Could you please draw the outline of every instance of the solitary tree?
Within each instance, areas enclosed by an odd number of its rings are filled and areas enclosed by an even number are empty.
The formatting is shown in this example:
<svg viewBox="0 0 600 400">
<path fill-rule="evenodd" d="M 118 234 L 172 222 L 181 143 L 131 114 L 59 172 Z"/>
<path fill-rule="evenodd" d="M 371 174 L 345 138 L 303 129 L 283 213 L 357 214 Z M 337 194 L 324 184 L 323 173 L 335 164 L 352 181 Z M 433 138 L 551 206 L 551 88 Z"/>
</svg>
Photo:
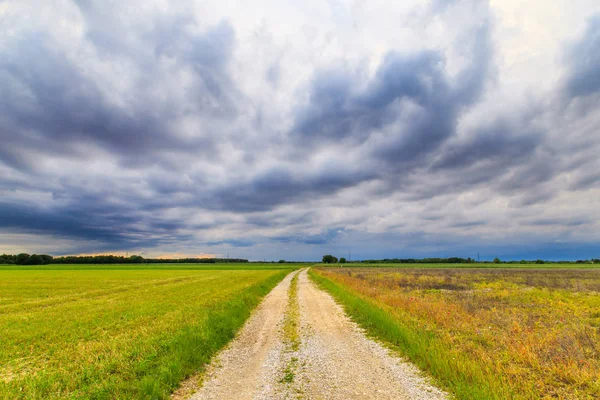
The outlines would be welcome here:
<svg viewBox="0 0 600 400">
<path fill-rule="evenodd" d="M 339 260 L 340 263 L 345 263 L 348 261 L 343 257 L 342 256 Z"/>
<path fill-rule="evenodd" d="M 330 264 L 331 263 L 335 263 L 338 261 L 337 257 L 336 257 L 332 255 L 328 254 L 323 256 L 322 261 L 324 263 Z"/>
<path fill-rule="evenodd" d="M 498 264 L 500 263 L 500 259 L 496 257 L 493 261 L 493 263 Z"/>
</svg>

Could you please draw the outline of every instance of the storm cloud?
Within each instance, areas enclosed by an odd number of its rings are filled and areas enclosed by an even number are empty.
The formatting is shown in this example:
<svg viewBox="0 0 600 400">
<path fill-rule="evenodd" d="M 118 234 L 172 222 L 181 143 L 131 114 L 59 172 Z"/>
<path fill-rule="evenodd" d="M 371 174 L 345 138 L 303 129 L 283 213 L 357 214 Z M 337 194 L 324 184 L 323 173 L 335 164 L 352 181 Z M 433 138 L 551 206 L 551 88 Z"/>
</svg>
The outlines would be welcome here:
<svg viewBox="0 0 600 400">
<path fill-rule="evenodd" d="M 600 241 L 600 110 L 600 9 L 593 0 L 575 5 L 559 0 L 564 16 L 559 22 L 544 11 L 544 2 L 491 4 L 476 0 L 391 3 L 257 2 L 250 11 L 236 3 L 187 1 L 166 5 L 159 2 L 66 1 L 57 4 L 10 0 L 0 3 L 0 252 L 143 252 L 149 255 L 206 253 L 256 259 L 316 259 L 325 253 L 353 254 L 353 258 L 440 256 L 531 258 L 591 258 Z"/>
</svg>

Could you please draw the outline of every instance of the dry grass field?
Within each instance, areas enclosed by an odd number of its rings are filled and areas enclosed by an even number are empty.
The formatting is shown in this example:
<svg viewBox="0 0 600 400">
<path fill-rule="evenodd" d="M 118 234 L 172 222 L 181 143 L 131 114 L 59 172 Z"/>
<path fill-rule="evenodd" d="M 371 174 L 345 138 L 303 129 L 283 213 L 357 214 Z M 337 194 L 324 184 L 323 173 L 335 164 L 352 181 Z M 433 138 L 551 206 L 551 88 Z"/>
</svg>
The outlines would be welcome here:
<svg viewBox="0 0 600 400">
<path fill-rule="evenodd" d="M 592 399 L 600 397 L 600 269 L 471 269 L 449 268 L 438 269 L 392 268 L 319 268 L 311 275 L 345 305 L 349 313 L 372 334 L 391 344 L 429 373 L 441 384 L 460 398 L 528 398 Z"/>
</svg>

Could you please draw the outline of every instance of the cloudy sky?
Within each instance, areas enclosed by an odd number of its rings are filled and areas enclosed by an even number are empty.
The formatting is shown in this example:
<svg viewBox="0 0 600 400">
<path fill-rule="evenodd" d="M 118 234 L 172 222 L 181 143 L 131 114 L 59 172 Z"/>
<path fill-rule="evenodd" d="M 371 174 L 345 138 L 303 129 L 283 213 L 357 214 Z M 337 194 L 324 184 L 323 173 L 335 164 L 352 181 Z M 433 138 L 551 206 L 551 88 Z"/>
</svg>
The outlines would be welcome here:
<svg viewBox="0 0 600 400">
<path fill-rule="evenodd" d="M 600 3 L 596 0 L 519 1 L 515 0 L 395 1 L 364 0 L 232 1 L 0 0 L 0 251 L 61 254 L 125 252 L 149 255 L 213 255 L 262 259 L 314 260 L 326 253 L 363 258 L 444 256 L 561 259 L 600 257 Z"/>
</svg>

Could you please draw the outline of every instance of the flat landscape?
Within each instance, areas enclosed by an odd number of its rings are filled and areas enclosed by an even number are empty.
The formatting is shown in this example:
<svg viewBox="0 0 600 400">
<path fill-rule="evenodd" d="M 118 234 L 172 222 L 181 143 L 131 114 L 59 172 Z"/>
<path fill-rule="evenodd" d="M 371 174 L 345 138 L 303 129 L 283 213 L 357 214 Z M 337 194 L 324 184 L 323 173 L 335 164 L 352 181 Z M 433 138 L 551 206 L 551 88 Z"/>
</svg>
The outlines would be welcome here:
<svg viewBox="0 0 600 400">
<path fill-rule="evenodd" d="M 309 278 L 305 268 L 290 275 L 270 293 L 242 330 L 238 337 L 212 362 L 206 375 L 190 379 L 173 398 L 198 400 L 221 399 L 328 399 L 336 400 L 357 399 L 387 399 L 391 400 L 412 399 L 430 400 L 446 398 L 446 394 L 433 386 L 412 366 L 377 343 L 367 338 L 359 327 L 347 317 L 343 310 L 328 293 L 318 288 Z"/>
<path fill-rule="evenodd" d="M 231 339 L 259 302 L 290 270 L 271 269 L 272 265 L 225 265 L 222 271 L 221 265 L 181 265 L 136 266 L 84 265 L 57 265 L 24 267 L 0 266 L 0 399 L 51 399 L 64 398 L 95 399 L 166 398 L 181 380 L 199 369 L 219 349 Z"/>
<path fill-rule="evenodd" d="M 421 268 L 409 265 L 368 268 L 318 268 L 312 275 L 343 304 L 350 315 L 376 337 L 382 339 L 436 379 L 440 385 L 460 399 L 552 398 L 571 399 L 592 399 L 600 397 L 600 269 L 578 269 L 571 265 L 554 265 L 551 269 L 514 265 L 510 268 Z"/>
<path fill-rule="evenodd" d="M 600 0 L 510 1 L 495 0 L 315 1 L 132 0 L 0 0 L 0 400 L 564 400 L 600 400 Z"/>
<path fill-rule="evenodd" d="M 242 264 L 177 264 L 0 266 L 0 399 L 343 399 L 594 399 L 600 397 L 600 268 L 578 268 L 577 264 L 544 266 L 524 265 L 474 267 L 439 264 L 315 266 L 246 263 Z"/>
</svg>

